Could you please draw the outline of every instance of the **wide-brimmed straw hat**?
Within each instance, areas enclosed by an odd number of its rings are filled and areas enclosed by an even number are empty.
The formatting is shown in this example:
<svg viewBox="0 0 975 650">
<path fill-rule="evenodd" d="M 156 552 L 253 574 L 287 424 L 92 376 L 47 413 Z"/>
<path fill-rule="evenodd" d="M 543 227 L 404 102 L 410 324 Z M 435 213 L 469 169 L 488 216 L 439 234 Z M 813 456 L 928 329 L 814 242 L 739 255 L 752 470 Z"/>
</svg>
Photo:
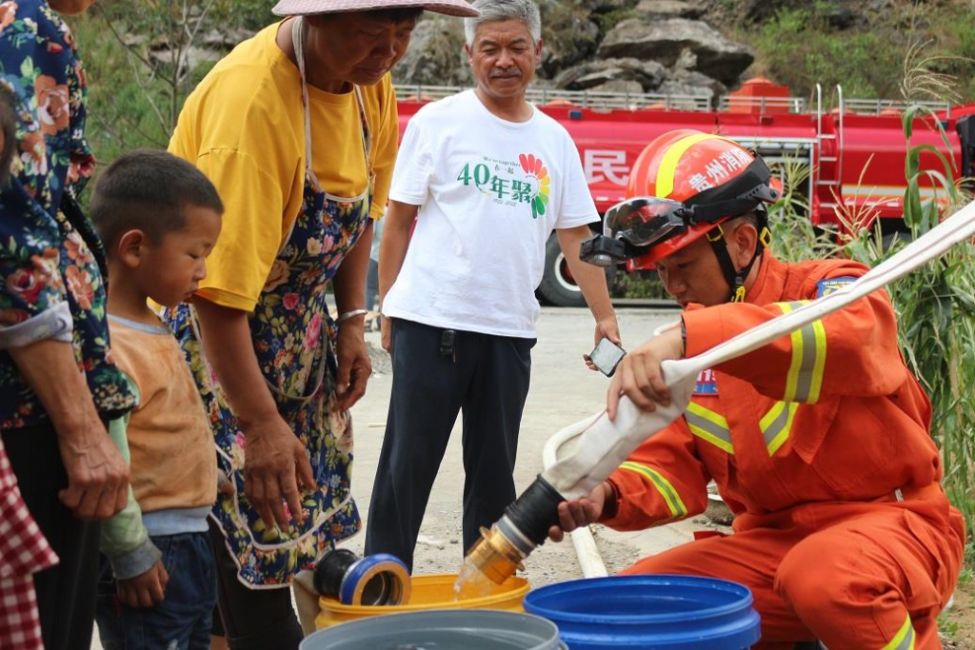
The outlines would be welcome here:
<svg viewBox="0 0 975 650">
<path fill-rule="evenodd" d="M 413 0 L 280 0 L 272 10 L 274 14 L 281 16 L 310 15 L 315 14 L 365 11 L 407 8 L 422 8 L 427 11 L 461 17 L 476 17 L 481 14 L 465 0 L 439 0 L 432 2 Z"/>
</svg>

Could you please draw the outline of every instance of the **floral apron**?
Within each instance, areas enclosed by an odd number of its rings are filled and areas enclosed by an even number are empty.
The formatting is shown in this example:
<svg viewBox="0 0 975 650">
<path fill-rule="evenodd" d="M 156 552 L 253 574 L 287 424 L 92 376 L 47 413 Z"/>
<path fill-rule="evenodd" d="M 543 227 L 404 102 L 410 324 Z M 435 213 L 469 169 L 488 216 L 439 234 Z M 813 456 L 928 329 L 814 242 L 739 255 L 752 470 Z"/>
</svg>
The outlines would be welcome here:
<svg viewBox="0 0 975 650">
<path fill-rule="evenodd" d="M 245 495 L 243 475 L 245 439 L 223 393 L 202 357 L 191 309 L 184 305 L 170 312 L 170 319 L 188 357 L 214 429 L 219 465 L 235 483 L 235 497 L 219 497 L 212 514 L 226 534 L 228 547 L 240 566 L 239 579 L 253 588 L 269 588 L 288 584 L 296 572 L 309 568 L 336 542 L 355 534 L 362 524 L 350 492 L 353 434 L 350 414 L 333 410 L 337 364 L 334 348 L 338 331 L 326 305 L 326 286 L 367 225 L 375 178 L 370 165 L 371 137 L 360 89 L 354 88 L 361 122 L 363 147 L 369 176 L 368 191 L 352 200 L 334 196 L 323 190 L 313 170 L 311 125 L 302 42 L 303 22 L 300 17 L 293 22 L 293 35 L 303 91 L 306 150 L 305 183 L 302 208 L 275 262 L 249 321 L 258 362 L 282 416 L 306 448 L 318 488 L 303 495 L 304 524 L 293 524 L 289 529 L 267 528 Z"/>
</svg>

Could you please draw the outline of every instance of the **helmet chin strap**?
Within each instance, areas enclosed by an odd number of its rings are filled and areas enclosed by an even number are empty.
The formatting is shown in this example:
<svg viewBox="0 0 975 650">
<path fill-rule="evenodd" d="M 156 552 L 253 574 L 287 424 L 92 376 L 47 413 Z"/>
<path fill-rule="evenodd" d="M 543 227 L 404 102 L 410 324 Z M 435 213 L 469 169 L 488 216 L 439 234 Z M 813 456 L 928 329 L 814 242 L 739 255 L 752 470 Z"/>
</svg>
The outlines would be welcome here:
<svg viewBox="0 0 975 650">
<path fill-rule="evenodd" d="M 769 244 L 770 236 L 765 213 L 762 211 L 758 213 L 758 225 L 759 235 L 750 261 L 739 270 L 736 270 L 728 249 L 722 226 L 719 224 L 715 230 L 706 235 L 715 253 L 724 277 L 730 288 L 729 302 L 744 302 L 746 294 L 745 282 L 754 265 Z"/>
</svg>

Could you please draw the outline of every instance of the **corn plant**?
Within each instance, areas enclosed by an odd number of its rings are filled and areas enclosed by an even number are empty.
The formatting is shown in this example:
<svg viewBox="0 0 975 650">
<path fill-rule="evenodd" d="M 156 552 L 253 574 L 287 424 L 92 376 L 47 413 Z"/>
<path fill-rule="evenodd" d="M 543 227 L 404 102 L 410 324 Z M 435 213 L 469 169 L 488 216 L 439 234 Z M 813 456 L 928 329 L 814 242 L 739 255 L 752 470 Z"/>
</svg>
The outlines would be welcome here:
<svg viewBox="0 0 975 650">
<path fill-rule="evenodd" d="M 908 365 L 927 391 L 933 406 L 932 433 L 941 450 L 945 474 L 944 483 L 952 502 L 964 512 L 970 529 L 975 520 L 975 396 L 972 389 L 975 384 L 975 246 L 967 242 L 954 247 L 943 257 L 926 265 L 888 287 L 899 321 L 900 344 Z M 904 239 L 920 237 L 969 200 L 956 181 L 953 163 L 931 145 L 910 146 L 916 119 L 939 129 L 948 150 L 948 141 L 939 119 L 926 108 L 915 106 L 905 112 L 903 122 L 907 148 L 905 168 L 904 222 L 910 234 L 885 246 L 878 234 L 869 238 L 862 230 L 849 239 L 844 249 L 846 255 L 873 266 L 906 245 Z M 943 169 L 921 169 L 920 158 L 923 153 L 935 154 Z M 921 201 L 920 183 L 925 180 L 936 188 L 933 200 Z"/>
<path fill-rule="evenodd" d="M 809 199 L 800 189 L 807 186 L 811 171 L 808 163 L 793 157 L 787 157 L 772 167 L 783 182 L 783 193 L 781 198 L 769 208 L 769 228 L 771 232 L 772 249 L 777 258 L 789 262 L 795 262 L 821 257 L 829 257 L 835 255 L 838 249 L 834 234 L 830 231 L 815 227 L 809 217 L 810 211 Z"/>
</svg>

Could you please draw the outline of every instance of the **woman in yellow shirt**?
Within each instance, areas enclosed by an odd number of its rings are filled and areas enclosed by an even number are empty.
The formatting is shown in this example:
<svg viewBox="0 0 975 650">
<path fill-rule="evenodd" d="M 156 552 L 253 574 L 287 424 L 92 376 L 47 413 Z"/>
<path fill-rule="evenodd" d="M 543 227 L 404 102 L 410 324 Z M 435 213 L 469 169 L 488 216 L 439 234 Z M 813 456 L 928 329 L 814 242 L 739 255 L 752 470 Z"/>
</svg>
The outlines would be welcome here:
<svg viewBox="0 0 975 650">
<path fill-rule="evenodd" d="M 209 274 L 188 307 L 178 309 L 168 315 L 180 336 L 213 424 L 221 467 L 236 484 L 236 497 L 222 497 L 214 508 L 212 532 L 217 560 L 221 619 L 231 648 L 296 648 L 302 636 L 286 588 L 296 571 L 311 567 L 324 552 L 359 530 L 360 520 L 349 490 L 352 430 L 347 411 L 363 394 L 371 368 L 363 338 L 364 288 L 372 235 L 371 220 L 383 214 L 397 147 L 398 117 L 389 71 L 403 55 L 422 9 L 461 16 L 478 15 L 464 0 L 281 0 L 273 12 L 288 17 L 238 46 L 208 74 L 186 102 L 169 150 L 197 165 L 216 186 L 226 207 L 222 236 L 208 260 Z M 326 306 L 326 287 L 332 280 L 339 316 L 333 322 Z"/>
</svg>

